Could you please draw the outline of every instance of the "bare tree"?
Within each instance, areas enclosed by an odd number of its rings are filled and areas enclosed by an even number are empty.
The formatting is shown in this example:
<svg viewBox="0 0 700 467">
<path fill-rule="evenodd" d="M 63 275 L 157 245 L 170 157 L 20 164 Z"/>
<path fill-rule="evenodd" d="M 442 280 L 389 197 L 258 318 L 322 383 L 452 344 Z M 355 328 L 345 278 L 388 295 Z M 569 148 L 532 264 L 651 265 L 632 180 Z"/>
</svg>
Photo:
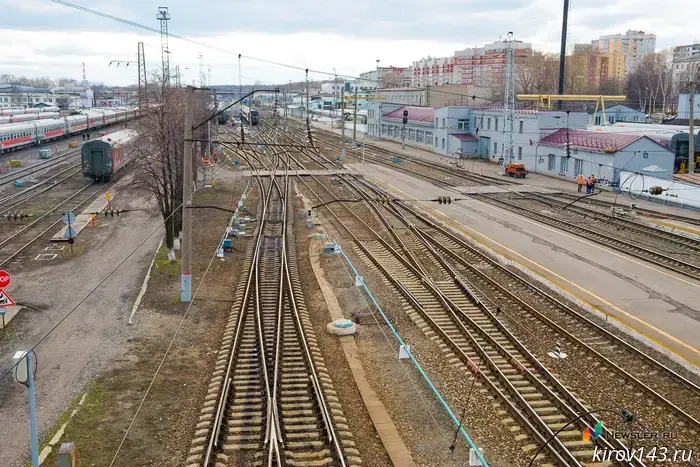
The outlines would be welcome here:
<svg viewBox="0 0 700 467">
<path fill-rule="evenodd" d="M 673 70 L 672 66 L 673 54 L 672 49 L 666 49 L 656 54 L 656 68 L 659 84 L 658 88 L 661 95 L 662 102 L 661 111 L 665 114 L 667 111 L 667 104 L 674 92 L 673 79 Z"/>
<path fill-rule="evenodd" d="M 162 86 L 159 73 L 154 73 L 147 91 L 147 105 L 142 107 L 141 117 L 136 126 L 139 136 L 133 147 L 137 161 L 135 187 L 150 192 L 165 222 L 166 232 L 166 244 L 169 261 L 175 261 L 175 244 L 181 230 L 182 218 L 181 208 L 182 204 L 182 187 L 184 147 L 185 89 Z M 207 115 L 206 97 L 199 97 L 195 102 L 195 123 L 198 116 Z"/>
</svg>

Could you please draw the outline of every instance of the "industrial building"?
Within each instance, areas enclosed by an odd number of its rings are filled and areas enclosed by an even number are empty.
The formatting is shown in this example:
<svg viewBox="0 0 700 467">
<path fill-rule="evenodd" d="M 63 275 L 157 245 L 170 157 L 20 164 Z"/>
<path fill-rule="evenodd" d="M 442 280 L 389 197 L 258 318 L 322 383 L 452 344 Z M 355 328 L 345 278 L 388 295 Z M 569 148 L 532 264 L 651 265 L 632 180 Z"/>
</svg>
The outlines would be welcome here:
<svg viewBox="0 0 700 467">
<path fill-rule="evenodd" d="M 602 125 L 606 123 L 627 122 L 631 122 L 642 123 L 646 122 L 646 115 L 644 112 L 622 105 L 614 105 L 604 110 L 604 113 L 601 109 L 592 114 L 590 124 L 597 125 Z"/>
<path fill-rule="evenodd" d="M 89 108 L 93 107 L 93 99 L 94 97 L 92 89 L 82 87 L 64 88 L 42 89 L 29 86 L 0 83 L 0 108 L 17 107 L 22 107 L 29 108 L 41 103 L 58 106 L 65 109 L 72 109 Z"/>
</svg>

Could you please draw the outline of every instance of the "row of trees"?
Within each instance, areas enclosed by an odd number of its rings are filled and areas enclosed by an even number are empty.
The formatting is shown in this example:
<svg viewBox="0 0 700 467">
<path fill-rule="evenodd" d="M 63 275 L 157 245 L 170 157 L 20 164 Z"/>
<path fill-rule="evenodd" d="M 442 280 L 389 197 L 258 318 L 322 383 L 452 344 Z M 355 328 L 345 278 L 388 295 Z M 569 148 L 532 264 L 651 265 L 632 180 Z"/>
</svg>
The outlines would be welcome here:
<svg viewBox="0 0 700 467">
<path fill-rule="evenodd" d="M 594 50 L 582 50 L 567 56 L 565 72 L 565 83 L 564 88 L 566 94 L 607 95 L 624 95 L 628 97 L 627 105 L 648 113 L 658 112 L 673 113 L 677 107 L 678 93 L 683 91 L 687 79 L 674 79 L 672 64 L 672 50 L 667 50 L 647 55 L 641 64 L 621 79 L 601 79 L 600 57 Z M 559 55 L 536 52 L 530 57 L 519 59 L 516 63 L 516 81 L 518 92 L 525 94 L 555 94 L 558 88 L 559 78 Z"/>
<path fill-rule="evenodd" d="M 23 76 L 17 76 L 10 74 L 0 74 L 0 83 L 12 84 L 28 86 L 39 88 L 46 88 L 50 89 L 59 86 L 63 86 L 68 83 L 75 81 L 69 78 L 61 78 L 54 80 L 49 77 L 30 78 Z"/>
</svg>

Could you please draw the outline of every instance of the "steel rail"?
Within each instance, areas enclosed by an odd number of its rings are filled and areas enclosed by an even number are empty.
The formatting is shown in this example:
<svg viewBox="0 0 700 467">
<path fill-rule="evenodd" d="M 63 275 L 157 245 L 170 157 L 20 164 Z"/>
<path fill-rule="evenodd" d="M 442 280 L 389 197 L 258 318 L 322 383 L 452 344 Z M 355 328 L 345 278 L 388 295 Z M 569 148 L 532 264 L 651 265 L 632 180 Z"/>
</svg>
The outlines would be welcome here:
<svg viewBox="0 0 700 467">
<path fill-rule="evenodd" d="M 433 328 L 437 330 L 448 344 L 467 364 L 472 371 L 478 374 L 478 367 L 470 358 L 439 325 L 432 318 L 423 308 L 418 299 L 397 279 L 388 271 L 381 264 L 369 250 L 340 219 L 328 205 L 327 209 L 352 238 L 358 246 L 367 256 L 386 276 L 413 305 L 431 324 Z M 544 446 L 547 438 L 542 435 L 540 430 L 549 431 L 549 436 L 553 433 L 527 403 L 524 410 L 531 409 L 526 417 L 489 378 L 483 378 L 486 383 L 515 417 L 520 420 L 521 425 Z M 553 443 L 546 444 L 550 456 L 558 461 L 561 466 L 580 465 L 567 448 L 558 439 Z M 509 396 L 522 399 L 520 403 L 524 403 L 524 399 L 517 391 L 469 332 L 465 330 L 465 335 L 471 336 L 471 340 L 493 369 L 495 374 L 500 375 L 503 386 L 509 389 Z M 410 270 L 415 271 L 415 267 L 399 254 L 370 226 L 344 203 L 340 201 L 341 205 L 355 216 L 386 248 L 393 252 L 395 258 Z M 314 176 L 311 176 L 335 198 L 338 198 Z M 317 198 L 322 199 L 308 184 L 305 180 L 301 179 Z M 539 429 L 532 425 L 531 420 L 539 425 Z M 442 293 L 442 301 L 449 300 Z M 568 461 L 563 458 L 560 449 L 564 454 Z M 371 208 L 374 203 L 370 203 Z"/>
</svg>

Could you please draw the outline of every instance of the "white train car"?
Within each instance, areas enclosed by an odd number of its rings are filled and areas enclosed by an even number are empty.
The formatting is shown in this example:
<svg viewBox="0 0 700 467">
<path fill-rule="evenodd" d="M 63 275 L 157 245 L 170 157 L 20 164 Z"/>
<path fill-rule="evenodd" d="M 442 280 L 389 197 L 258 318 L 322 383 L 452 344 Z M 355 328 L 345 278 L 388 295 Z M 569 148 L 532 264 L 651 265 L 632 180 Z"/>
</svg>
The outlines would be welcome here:
<svg viewBox="0 0 700 467">
<path fill-rule="evenodd" d="M 46 119 L 55 118 L 60 118 L 60 112 L 43 112 L 41 113 L 21 114 L 9 116 L 0 116 L 0 124 L 13 123 L 17 123 L 27 121 Z"/>
<path fill-rule="evenodd" d="M 8 116 L 29 114 L 49 112 L 58 112 L 60 109 L 54 106 L 48 106 L 50 107 L 22 108 L 10 108 L 0 109 L 0 116 Z"/>
</svg>

